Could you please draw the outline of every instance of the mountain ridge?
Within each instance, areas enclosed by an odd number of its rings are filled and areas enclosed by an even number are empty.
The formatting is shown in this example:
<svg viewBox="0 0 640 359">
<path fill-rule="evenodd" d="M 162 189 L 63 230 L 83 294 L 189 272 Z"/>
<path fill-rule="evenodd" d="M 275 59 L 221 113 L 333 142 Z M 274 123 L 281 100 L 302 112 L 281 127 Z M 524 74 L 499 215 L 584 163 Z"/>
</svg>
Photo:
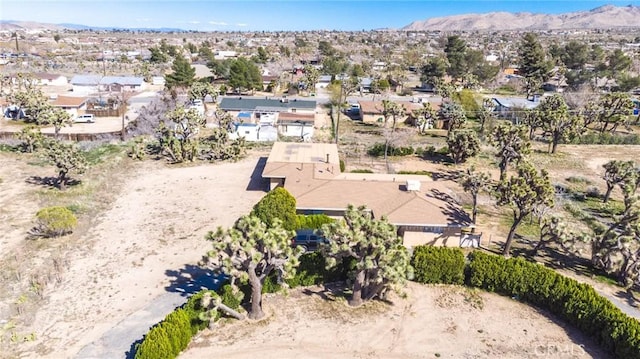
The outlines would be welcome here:
<svg viewBox="0 0 640 359">
<path fill-rule="evenodd" d="M 406 31 L 433 31 L 437 30 L 460 31 L 464 30 L 471 31 L 485 30 L 489 31 L 512 30 L 559 30 L 582 29 L 631 28 L 640 28 L 640 6 L 629 5 L 623 6 L 618 6 L 607 4 L 585 11 L 580 11 L 557 14 L 551 14 L 524 12 L 513 13 L 504 11 L 484 13 L 462 14 L 443 17 L 438 17 L 415 21 L 401 28 Z"/>
</svg>

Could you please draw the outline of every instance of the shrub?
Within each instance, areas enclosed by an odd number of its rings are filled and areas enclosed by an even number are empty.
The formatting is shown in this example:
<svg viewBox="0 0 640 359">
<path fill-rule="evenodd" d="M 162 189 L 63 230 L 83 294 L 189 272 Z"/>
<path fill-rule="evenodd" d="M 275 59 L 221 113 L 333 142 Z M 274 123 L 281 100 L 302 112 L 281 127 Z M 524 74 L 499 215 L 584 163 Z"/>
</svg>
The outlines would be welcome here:
<svg viewBox="0 0 640 359">
<path fill-rule="evenodd" d="M 355 169 L 350 171 L 352 173 L 373 173 L 373 171 L 369 169 Z"/>
<path fill-rule="evenodd" d="M 411 261 L 411 264 L 414 269 L 415 277 L 415 281 L 422 283 L 464 284 L 465 257 L 461 250 L 457 248 L 437 247 L 425 245 L 415 247 Z"/>
<path fill-rule="evenodd" d="M 339 162 L 339 167 L 341 172 L 345 172 L 346 166 L 344 160 L 340 159 Z"/>
<path fill-rule="evenodd" d="M 71 210 L 65 207 L 55 206 L 41 209 L 36 214 L 36 226 L 31 230 L 30 234 L 36 236 L 41 236 L 47 238 L 61 236 L 71 233 L 77 225 L 77 218 Z"/>
<path fill-rule="evenodd" d="M 421 175 L 430 176 L 433 174 L 429 171 L 423 170 L 419 170 L 417 171 L 399 171 L 398 174 L 417 175 Z"/>
<path fill-rule="evenodd" d="M 283 227 L 288 230 L 294 230 L 298 227 L 296 209 L 296 200 L 287 190 L 281 187 L 277 187 L 261 199 L 253 208 L 251 215 L 254 215 L 260 218 L 267 226 L 271 227 L 274 219 L 278 218 L 283 221 Z"/>
<path fill-rule="evenodd" d="M 467 279 L 468 284 L 505 295 L 516 297 L 531 304 L 549 310 L 580 330 L 618 358 L 640 358 L 640 323 L 622 312 L 607 299 L 599 295 L 591 286 L 563 276 L 539 264 L 528 262 L 522 258 L 508 259 L 475 251 L 470 257 L 471 261 L 468 268 Z"/>
<path fill-rule="evenodd" d="M 320 229 L 323 224 L 328 224 L 334 222 L 334 219 L 324 214 L 315 214 L 311 215 L 297 215 L 299 229 Z"/>
<path fill-rule="evenodd" d="M 397 147 L 389 145 L 386 153 L 390 156 L 406 156 L 411 155 L 415 153 L 415 149 L 411 146 L 405 147 Z M 367 151 L 368 155 L 377 157 L 384 156 L 385 148 L 385 143 L 378 143 L 373 146 Z"/>
<path fill-rule="evenodd" d="M 185 310 L 180 308 L 171 313 L 161 322 L 150 330 L 136 350 L 135 359 L 169 359 L 177 357 L 179 353 L 187 347 L 192 336 L 191 327 L 188 314 Z"/>
</svg>

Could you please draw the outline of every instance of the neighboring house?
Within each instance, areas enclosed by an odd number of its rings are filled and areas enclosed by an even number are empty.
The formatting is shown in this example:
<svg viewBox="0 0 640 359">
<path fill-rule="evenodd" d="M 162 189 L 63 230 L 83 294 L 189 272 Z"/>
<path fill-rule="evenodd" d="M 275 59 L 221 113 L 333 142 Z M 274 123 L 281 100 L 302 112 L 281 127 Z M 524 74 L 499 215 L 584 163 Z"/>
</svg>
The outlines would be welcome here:
<svg viewBox="0 0 640 359">
<path fill-rule="evenodd" d="M 495 105 L 494 111 L 499 117 L 510 120 L 517 125 L 521 116 L 521 111 L 535 109 L 540 103 L 541 95 L 534 95 L 532 100 L 520 98 L 497 97 L 491 98 Z"/>
<path fill-rule="evenodd" d="M 249 97 L 241 96 L 239 97 L 223 97 L 220 103 L 219 108 L 224 111 L 234 113 L 242 112 L 267 113 L 277 113 L 286 112 L 308 114 L 315 114 L 316 106 L 316 101 L 312 100 L 308 100 L 290 99 L 285 97 L 281 98 L 257 97 Z"/>
<path fill-rule="evenodd" d="M 87 109 L 88 98 L 86 97 L 57 96 L 56 98 L 52 99 L 52 106 L 63 109 L 73 117 L 71 118 L 75 118 L 82 114 L 84 114 Z"/>
<path fill-rule="evenodd" d="M 231 129 L 229 133 L 229 138 L 233 140 L 242 137 L 247 141 L 253 142 L 266 141 L 277 141 L 277 131 L 275 127 L 271 126 L 261 126 L 257 124 L 249 123 L 240 123 L 236 122 L 231 125 Z"/>
<path fill-rule="evenodd" d="M 385 217 L 398 228 L 398 232 L 403 238 L 405 245 L 409 247 L 425 244 L 448 246 L 475 246 L 479 244 L 480 236 L 468 233 L 472 226 L 469 217 L 453 198 L 454 194 L 449 188 L 454 183 L 447 181 L 433 181 L 428 176 L 411 175 L 383 174 L 341 173 L 340 169 L 337 145 L 322 143 L 293 143 L 275 142 L 261 176 L 269 182 L 270 189 L 281 186 L 288 190 L 296 199 L 297 212 L 303 214 L 324 214 L 335 217 L 343 216 L 349 203 L 356 206 L 364 205 L 372 211 L 374 218 Z"/>
<path fill-rule="evenodd" d="M 322 75 L 318 77 L 318 80 L 316 84 L 316 89 L 323 89 L 327 87 L 331 82 L 331 75 Z"/>
<path fill-rule="evenodd" d="M 66 76 L 56 74 L 44 73 L 33 73 L 34 78 L 38 80 L 38 84 L 42 85 L 53 86 L 64 86 L 68 84 L 68 80 Z"/>
<path fill-rule="evenodd" d="M 310 141 L 314 133 L 315 116 L 310 114 L 288 113 L 283 112 L 278 114 L 277 124 L 279 135 L 290 137 L 297 137 L 302 139 L 305 141 Z"/>
<path fill-rule="evenodd" d="M 84 75 L 74 75 L 70 82 L 72 84 L 74 93 L 88 94 L 97 93 L 102 91 L 113 92 L 127 91 L 128 92 L 145 90 L 145 84 L 143 77 L 119 76 Z"/>
<path fill-rule="evenodd" d="M 383 111 L 384 107 L 382 101 L 368 101 L 362 100 L 357 102 L 360 106 L 359 113 L 353 115 L 366 123 L 377 123 L 381 124 L 384 123 L 384 118 Z M 423 106 L 421 102 L 411 102 L 405 101 L 403 102 L 396 102 L 405 109 L 405 116 L 397 120 L 398 123 L 407 123 L 412 124 L 414 123 L 412 113 L 413 110 L 419 109 Z M 439 104 L 431 103 L 432 107 L 437 111 L 440 107 Z M 389 118 L 388 122 L 392 122 Z"/>
</svg>

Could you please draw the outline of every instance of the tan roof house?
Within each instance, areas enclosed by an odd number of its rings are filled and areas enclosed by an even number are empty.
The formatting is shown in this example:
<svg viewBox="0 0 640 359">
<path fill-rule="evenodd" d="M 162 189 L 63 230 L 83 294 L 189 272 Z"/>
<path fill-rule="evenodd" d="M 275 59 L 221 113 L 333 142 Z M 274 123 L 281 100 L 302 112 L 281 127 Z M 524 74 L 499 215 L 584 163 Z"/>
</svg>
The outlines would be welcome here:
<svg viewBox="0 0 640 359">
<path fill-rule="evenodd" d="M 385 217 L 398 227 L 399 234 L 403 236 L 405 245 L 409 247 L 422 244 L 428 244 L 452 246 L 477 246 L 480 237 L 467 234 L 467 229 L 471 227 L 470 218 L 457 203 L 447 181 L 434 181 L 426 176 L 416 175 L 345 173 L 340 172 L 338 153 L 336 144 L 314 143 L 295 143 L 275 142 L 262 174 L 263 178 L 269 180 L 270 190 L 281 185 L 296 198 L 298 212 L 302 214 L 316 214 L 321 213 L 337 217 L 342 216 L 349 204 L 357 206 L 364 205 L 371 210 L 375 218 Z"/>
</svg>

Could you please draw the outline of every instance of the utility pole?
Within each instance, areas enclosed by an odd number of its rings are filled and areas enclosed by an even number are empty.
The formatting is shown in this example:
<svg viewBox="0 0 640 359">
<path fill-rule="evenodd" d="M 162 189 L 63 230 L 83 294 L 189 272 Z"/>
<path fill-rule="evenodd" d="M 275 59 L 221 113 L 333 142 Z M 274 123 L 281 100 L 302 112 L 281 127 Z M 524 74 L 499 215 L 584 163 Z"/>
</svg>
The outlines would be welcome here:
<svg viewBox="0 0 640 359">
<path fill-rule="evenodd" d="M 337 119 L 336 121 L 334 139 L 335 137 L 335 144 L 338 144 L 339 138 L 339 125 L 342 107 L 343 101 L 343 91 L 344 87 L 343 80 L 341 80 L 340 85 L 340 91 L 338 109 Z"/>
</svg>

